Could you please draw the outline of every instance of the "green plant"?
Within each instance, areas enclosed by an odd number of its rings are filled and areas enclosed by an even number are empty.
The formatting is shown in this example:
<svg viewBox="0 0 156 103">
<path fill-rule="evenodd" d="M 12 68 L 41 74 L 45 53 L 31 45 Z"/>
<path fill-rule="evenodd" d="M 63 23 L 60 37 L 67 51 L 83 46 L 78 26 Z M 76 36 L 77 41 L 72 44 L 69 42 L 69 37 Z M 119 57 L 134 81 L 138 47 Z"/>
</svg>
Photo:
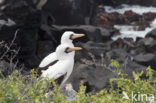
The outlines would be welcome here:
<svg viewBox="0 0 156 103">
<path fill-rule="evenodd" d="M 141 94 L 145 94 L 146 93 L 148 97 L 150 97 L 152 93 L 155 97 L 156 95 L 156 79 L 153 75 L 153 71 L 149 66 L 147 69 L 147 74 L 146 72 L 147 79 L 142 79 L 139 77 L 143 75 L 143 72 L 139 73 L 137 73 L 133 72 L 134 80 L 132 80 L 126 77 L 124 73 L 120 70 L 120 65 L 114 60 L 112 60 L 112 65 L 116 67 L 118 72 L 119 78 L 113 78 L 109 81 L 111 86 L 108 90 L 104 89 L 97 93 L 93 95 L 85 93 L 86 89 L 86 88 L 83 84 L 83 82 L 81 83 L 80 88 L 76 96 L 76 99 L 70 102 L 69 102 L 61 92 L 61 88 L 56 85 L 53 79 L 49 80 L 46 78 L 41 80 L 37 78 L 37 75 L 34 70 L 31 70 L 30 75 L 27 75 L 23 76 L 19 71 L 15 70 L 12 74 L 5 77 L 0 78 L 0 103 L 138 103 L 136 102 L 141 103 L 143 102 L 141 97 Z M 123 97 L 123 90 L 128 95 L 130 99 L 122 99 Z M 136 96 L 137 101 L 132 100 L 132 94 L 133 92 Z M 45 94 L 51 92 L 53 93 L 49 96 L 45 96 Z M 150 103 L 150 101 L 146 101 L 146 98 L 142 98 L 146 103 Z M 53 85 L 53 89 L 50 89 L 52 85 Z M 139 95 L 140 97 L 140 102 L 139 99 Z"/>
</svg>

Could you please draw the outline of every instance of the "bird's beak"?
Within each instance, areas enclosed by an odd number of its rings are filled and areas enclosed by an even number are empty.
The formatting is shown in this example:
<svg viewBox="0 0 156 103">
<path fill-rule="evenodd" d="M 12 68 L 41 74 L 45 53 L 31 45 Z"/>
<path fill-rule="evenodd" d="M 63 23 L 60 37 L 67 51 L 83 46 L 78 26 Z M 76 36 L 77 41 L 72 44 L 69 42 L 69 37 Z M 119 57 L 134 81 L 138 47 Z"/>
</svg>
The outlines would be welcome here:
<svg viewBox="0 0 156 103">
<path fill-rule="evenodd" d="M 76 34 L 71 37 L 72 39 L 73 40 L 77 38 L 79 38 L 85 36 L 85 34 Z"/>
<path fill-rule="evenodd" d="M 74 48 L 70 48 L 66 51 L 69 52 L 82 50 L 82 48 L 80 47 L 72 47 Z"/>
</svg>

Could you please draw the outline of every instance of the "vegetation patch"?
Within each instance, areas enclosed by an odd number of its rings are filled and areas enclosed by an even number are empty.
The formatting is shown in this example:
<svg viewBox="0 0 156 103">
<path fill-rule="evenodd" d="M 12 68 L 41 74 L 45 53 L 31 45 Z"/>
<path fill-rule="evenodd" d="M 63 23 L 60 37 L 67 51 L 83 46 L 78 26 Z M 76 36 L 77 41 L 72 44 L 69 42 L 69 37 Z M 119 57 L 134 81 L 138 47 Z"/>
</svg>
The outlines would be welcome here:
<svg viewBox="0 0 156 103">
<path fill-rule="evenodd" d="M 143 79 L 139 78 L 143 75 L 143 72 L 139 73 L 137 73 L 133 72 L 134 80 L 132 80 L 128 78 L 126 78 L 126 74 L 122 73 L 122 71 L 118 69 L 120 67 L 118 63 L 117 62 L 113 60 L 112 65 L 116 67 L 118 72 L 119 78 L 113 78 L 109 81 L 111 86 L 108 90 L 104 89 L 99 92 L 100 93 L 92 94 L 87 94 L 85 93 L 86 89 L 82 82 L 79 90 L 76 95 L 76 99 L 72 101 L 68 101 L 65 96 L 61 93 L 61 88 L 58 87 L 55 83 L 53 79 L 51 80 L 43 79 L 45 80 L 39 80 L 36 75 L 34 71 L 35 70 L 31 70 L 31 74 L 27 76 L 23 76 L 19 71 L 15 70 L 12 74 L 7 76 L 5 78 L 1 72 L 0 85 L 0 103 L 70 103 L 68 102 L 75 103 L 138 103 L 136 102 L 141 103 L 145 102 L 148 103 L 153 103 L 156 99 L 156 79 L 153 75 L 153 70 L 149 67 L 148 66 L 146 75 L 147 79 Z M 45 96 L 46 93 L 51 92 L 52 92 L 52 89 L 50 89 L 51 85 L 51 81 L 54 87 L 53 90 L 54 94 L 53 92 L 50 96 Z"/>
</svg>

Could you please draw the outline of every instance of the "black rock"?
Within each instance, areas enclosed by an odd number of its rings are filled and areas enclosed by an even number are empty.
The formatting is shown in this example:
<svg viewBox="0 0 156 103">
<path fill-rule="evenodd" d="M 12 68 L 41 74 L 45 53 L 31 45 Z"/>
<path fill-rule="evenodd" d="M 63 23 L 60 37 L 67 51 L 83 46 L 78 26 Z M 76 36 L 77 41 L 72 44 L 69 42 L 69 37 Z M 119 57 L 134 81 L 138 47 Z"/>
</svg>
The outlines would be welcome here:
<svg viewBox="0 0 156 103">
<path fill-rule="evenodd" d="M 155 57 L 156 59 L 156 54 L 148 53 L 140 53 L 142 54 L 137 54 L 139 55 L 134 56 L 134 60 L 138 63 L 147 67 L 147 66 L 151 66 L 152 68 L 152 69 L 156 70 L 156 61 Z"/>
<path fill-rule="evenodd" d="M 55 47 L 54 43 L 50 40 L 41 40 L 43 41 L 38 41 L 38 43 L 37 54 L 40 59 L 42 59 L 46 56 L 48 56 L 46 55 L 52 52 L 56 50 L 55 49 L 54 47 Z"/>
<path fill-rule="evenodd" d="M 79 85 L 82 80 L 87 88 L 86 93 L 95 93 L 105 88 L 107 88 L 107 90 L 110 86 L 109 82 L 111 78 L 115 78 L 119 77 L 119 76 L 116 69 L 109 66 L 105 66 L 105 63 L 101 64 L 101 66 L 96 64 L 82 64 L 76 63 L 75 67 L 68 81 L 72 83 L 75 90 L 77 90 L 79 89 Z M 134 79 L 133 76 L 132 72 L 139 72 L 143 71 L 145 72 L 146 67 L 143 66 L 131 61 L 127 61 L 127 65 L 126 63 L 120 64 L 121 68 L 120 68 L 123 72 L 128 74 L 127 77 L 133 79 Z"/>
<path fill-rule="evenodd" d="M 75 90 L 78 90 L 79 88 L 80 81 L 84 81 L 84 85 L 88 86 L 87 87 L 87 91 L 85 92 L 90 93 L 94 93 L 98 91 L 99 91 L 105 87 L 108 87 L 109 85 L 109 79 L 114 77 L 115 79 L 116 75 L 116 74 L 112 72 L 113 71 L 107 69 L 103 67 L 96 67 L 92 65 L 82 64 L 76 64 L 75 67 L 76 67 L 73 72 L 69 80 L 72 83 Z"/>
<path fill-rule="evenodd" d="M 156 42 L 154 38 L 152 37 L 147 37 L 142 39 L 141 39 L 137 42 L 138 46 L 141 46 L 145 48 L 145 52 L 147 52 L 154 53 L 156 50 Z"/>
<path fill-rule="evenodd" d="M 112 42 L 111 47 L 112 48 L 116 49 L 117 48 L 124 49 L 125 51 L 129 51 L 134 48 L 134 44 L 125 40 L 124 40 L 120 38 L 117 40 Z"/>
<path fill-rule="evenodd" d="M 15 22 L 15 25 L 10 26 L 6 25 L 1 28 L 0 33 L 0 41 L 4 40 L 5 41 L 10 43 L 15 35 L 15 31 L 16 33 L 17 31 L 15 40 L 14 42 L 20 49 L 18 56 L 17 56 L 21 63 L 24 63 L 26 67 L 31 68 L 37 67 L 39 62 L 39 60 L 36 54 L 37 46 L 38 31 L 40 27 L 41 16 L 41 12 L 39 10 L 35 9 L 35 5 L 32 5 L 28 2 L 24 0 L 19 1 L 17 0 L 6 0 L 3 5 L 5 7 L 1 12 L 2 15 L 0 17 L 2 20 L 6 20 L 9 19 Z"/>
<path fill-rule="evenodd" d="M 58 25 L 73 25 L 77 24 L 80 25 L 89 24 L 93 22 L 94 22 L 96 11 L 96 9 L 99 3 L 99 0 L 84 0 L 86 1 L 82 0 L 59 0 L 55 1 L 49 0 L 48 1 L 46 4 L 43 8 L 45 11 L 49 11 L 49 13 L 51 13 L 54 17 L 56 21 L 55 24 Z"/>
<path fill-rule="evenodd" d="M 149 37 L 153 37 L 151 38 L 156 39 L 156 28 L 151 31 L 152 32 L 147 33 L 147 36 L 146 34 L 145 38 Z"/>
<path fill-rule="evenodd" d="M 95 93 L 99 91 L 104 88 L 109 88 L 109 81 L 111 78 L 115 78 L 119 77 L 118 72 L 117 74 L 117 69 L 111 66 L 111 60 L 113 59 L 118 61 L 120 65 L 120 68 L 123 72 L 128 74 L 127 77 L 133 79 L 134 79 L 133 76 L 132 72 L 139 72 L 143 71 L 145 72 L 146 67 L 133 61 L 133 58 L 129 53 L 122 49 L 114 49 L 110 47 L 111 42 L 109 43 L 104 44 L 102 43 L 88 42 L 84 44 L 80 44 L 83 48 L 83 50 L 79 52 L 77 52 L 75 57 L 76 59 L 76 60 L 73 72 L 68 81 L 71 82 L 75 90 L 78 90 L 79 85 L 80 81 L 84 81 L 84 85 L 88 86 L 86 92 L 89 93 Z"/>
</svg>

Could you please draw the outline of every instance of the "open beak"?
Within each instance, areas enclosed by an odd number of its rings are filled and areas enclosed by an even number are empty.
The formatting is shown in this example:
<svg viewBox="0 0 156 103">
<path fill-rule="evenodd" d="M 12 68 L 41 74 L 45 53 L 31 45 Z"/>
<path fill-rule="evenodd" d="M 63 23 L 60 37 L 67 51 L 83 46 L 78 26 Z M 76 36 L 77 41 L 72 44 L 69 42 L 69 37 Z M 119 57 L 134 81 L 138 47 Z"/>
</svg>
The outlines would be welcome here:
<svg viewBox="0 0 156 103">
<path fill-rule="evenodd" d="M 80 47 L 72 47 L 74 48 L 70 48 L 66 51 L 69 52 L 82 50 L 82 48 Z"/>
<path fill-rule="evenodd" d="M 76 34 L 71 37 L 73 40 L 77 38 L 79 38 L 85 36 L 85 34 Z"/>
</svg>

